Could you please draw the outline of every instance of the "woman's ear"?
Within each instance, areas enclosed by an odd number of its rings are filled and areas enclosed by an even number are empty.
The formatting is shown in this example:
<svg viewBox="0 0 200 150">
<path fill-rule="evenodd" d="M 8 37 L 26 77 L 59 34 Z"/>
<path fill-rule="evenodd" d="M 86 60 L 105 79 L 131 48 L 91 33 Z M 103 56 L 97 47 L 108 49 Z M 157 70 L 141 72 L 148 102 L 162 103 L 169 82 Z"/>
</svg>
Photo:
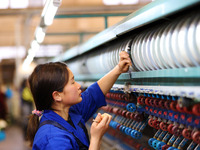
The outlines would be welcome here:
<svg viewBox="0 0 200 150">
<path fill-rule="evenodd" d="M 52 94 L 52 96 L 55 101 L 61 101 L 62 99 L 60 93 L 58 91 L 54 91 Z"/>
</svg>

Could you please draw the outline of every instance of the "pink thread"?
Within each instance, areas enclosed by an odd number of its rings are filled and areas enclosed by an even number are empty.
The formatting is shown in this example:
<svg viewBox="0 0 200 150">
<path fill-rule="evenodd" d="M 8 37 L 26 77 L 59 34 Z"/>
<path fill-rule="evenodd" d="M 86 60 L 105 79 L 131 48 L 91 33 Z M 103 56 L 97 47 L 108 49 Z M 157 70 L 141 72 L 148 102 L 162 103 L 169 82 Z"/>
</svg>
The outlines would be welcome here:
<svg viewBox="0 0 200 150">
<path fill-rule="evenodd" d="M 39 118 L 43 113 L 43 111 L 40 111 L 35 109 L 35 110 L 32 111 L 32 114 L 34 114 L 38 116 Z"/>
</svg>

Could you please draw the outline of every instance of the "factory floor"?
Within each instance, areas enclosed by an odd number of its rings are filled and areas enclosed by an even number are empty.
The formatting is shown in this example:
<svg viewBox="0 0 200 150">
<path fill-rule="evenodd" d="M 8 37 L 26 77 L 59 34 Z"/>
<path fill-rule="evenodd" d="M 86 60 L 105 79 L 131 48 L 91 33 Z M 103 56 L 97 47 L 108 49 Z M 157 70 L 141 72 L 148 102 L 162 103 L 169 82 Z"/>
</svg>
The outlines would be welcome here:
<svg viewBox="0 0 200 150">
<path fill-rule="evenodd" d="M 29 142 L 25 141 L 23 132 L 22 128 L 18 125 L 12 125 L 8 127 L 7 127 L 5 131 L 6 134 L 6 138 L 2 141 L 0 141 L 0 150 L 30 150 L 32 149 L 28 147 L 28 143 Z"/>
</svg>

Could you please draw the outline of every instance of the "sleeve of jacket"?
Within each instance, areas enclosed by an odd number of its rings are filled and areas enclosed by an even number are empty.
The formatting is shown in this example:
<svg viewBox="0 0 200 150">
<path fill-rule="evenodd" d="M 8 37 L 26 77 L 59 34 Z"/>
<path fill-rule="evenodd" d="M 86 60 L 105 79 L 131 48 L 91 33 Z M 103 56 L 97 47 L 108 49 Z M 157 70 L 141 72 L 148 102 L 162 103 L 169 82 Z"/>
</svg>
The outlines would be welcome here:
<svg viewBox="0 0 200 150">
<path fill-rule="evenodd" d="M 88 87 L 87 90 L 82 93 L 82 102 L 73 106 L 73 109 L 76 109 L 83 117 L 85 121 L 86 122 L 97 110 L 99 108 L 106 105 L 105 97 L 100 88 L 97 82 L 95 82 L 95 83 Z"/>
</svg>

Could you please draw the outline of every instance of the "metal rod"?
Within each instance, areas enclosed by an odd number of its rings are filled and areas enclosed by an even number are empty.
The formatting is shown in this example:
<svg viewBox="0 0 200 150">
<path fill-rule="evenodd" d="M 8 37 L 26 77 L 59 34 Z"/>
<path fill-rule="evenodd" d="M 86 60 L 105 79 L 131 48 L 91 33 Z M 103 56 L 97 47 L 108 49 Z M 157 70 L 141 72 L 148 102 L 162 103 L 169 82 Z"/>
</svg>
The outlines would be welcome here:
<svg viewBox="0 0 200 150">
<path fill-rule="evenodd" d="M 95 17 L 110 17 L 123 16 L 127 16 L 131 13 L 109 13 L 111 14 L 107 13 L 105 14 L 70 14 L 56 15 L 55 17 L 56 19 L 63 18 L 80 18 Z"/>
<path fill-rule="evenodd" d="M 108 26 L 108 17 L 106 16 L 104 17 L 105 21 L 105 30 Z"/>
<path fill-rule="evenodd" d="M 91 34 L 96 34 L 100 32 L 64 32 L 58 33 L 60 32 L 56 32 L 54 33 L 46 33 L 46 36 L 60 36 L 73 35 L 82 35 L 80 34 L 84 35 Z"/>
</svg>

